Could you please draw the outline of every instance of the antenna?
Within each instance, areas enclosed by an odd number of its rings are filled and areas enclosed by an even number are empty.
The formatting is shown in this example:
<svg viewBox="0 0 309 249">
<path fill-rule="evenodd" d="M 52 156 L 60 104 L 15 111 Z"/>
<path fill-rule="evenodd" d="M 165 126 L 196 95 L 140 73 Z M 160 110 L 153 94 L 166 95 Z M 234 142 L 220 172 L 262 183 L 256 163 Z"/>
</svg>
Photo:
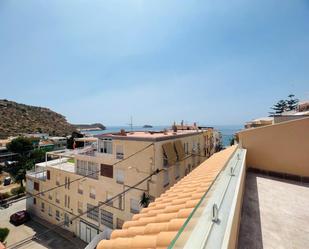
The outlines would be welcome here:
<svg viewBox="0 0 309 249">
<path fill-rule="evenodd" d="M 132 133 L 133 130 L 133 119 L 131 115 L 130 117 L 130 123 L 128 124 L 130 127 Z"/>
</svg>

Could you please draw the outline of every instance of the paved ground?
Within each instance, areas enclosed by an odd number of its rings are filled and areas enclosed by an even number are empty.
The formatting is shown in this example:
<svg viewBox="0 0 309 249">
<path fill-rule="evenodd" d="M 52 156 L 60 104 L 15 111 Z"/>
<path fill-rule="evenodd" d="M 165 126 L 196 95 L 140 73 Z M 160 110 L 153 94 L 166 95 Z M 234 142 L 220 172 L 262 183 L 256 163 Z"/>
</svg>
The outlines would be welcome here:
<svg viewBox="0 0 309 249">
<path fill-rule="evenodd" d="M 4 172 L 0 174 L 0 182 L 1 180 L 0 189 L 0 193 L 2 193 L 11 192 L 9 191 L 13 188 L 19 187 L 21 185 L 19 184 L 13 183 L 9 185 L 5 186 L 3 184 L 4 178 L 11 175 L 7 174 L 9 173 Z"/>
<path fill-rule="evenodd" d="M 238 249 L 243 249 L 293 249 L 302 249 L 309 248 L 309 185 L 305 184 L 268 177 L 248 172 L 246 180 L 245 192 L 241 220 Z"/>
<path fill-rule="evenodd" d="M 40 223 L 36 221 L 32 220 L 24 224 L 19 226 L 15 226 L 9 222 L 10 215 L 17 211 L 25 210 L 26 205 L 26 201 L 22 200 L 13 204 L 7 209 L 0 209 L 0 227 L 7 227 L 10 229 L 10 233 L 7 239 L 7 247 L 12 248 L 9 246 L 19 241 L 33 235 L 37 232 L 38 234 L 46 230 L 49 224 L 45 221 L 44 226 Z M 39 239 L 30 241 L 17 248 L 41 249 L 45 248 L 54 249 L 64 248 L 73 249 L 84 248 L 86 244 L 77 238 L 74 238 L 70 236 L 67 236 L 68 232 L 63 230 L 63 233 L 60 237 L 59 233 L 51 231 L 39 237 Z"/>
</svg>

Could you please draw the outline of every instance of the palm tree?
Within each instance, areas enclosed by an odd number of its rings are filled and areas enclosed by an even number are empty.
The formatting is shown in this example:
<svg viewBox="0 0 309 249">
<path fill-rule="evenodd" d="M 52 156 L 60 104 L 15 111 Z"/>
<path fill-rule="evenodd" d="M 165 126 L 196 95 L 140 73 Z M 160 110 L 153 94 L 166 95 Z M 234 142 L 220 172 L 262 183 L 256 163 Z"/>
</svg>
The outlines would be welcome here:
<svg viewBox="0 0 309 249">
<path fill-rule="evenodd" d="M 148 207 L 149 203 L 150 203 L 150 199 L 149 195 L 144 192 L 141 197 L 140 202 L 139 201 L 140 206 L 145 208 Z"/>
</svg>

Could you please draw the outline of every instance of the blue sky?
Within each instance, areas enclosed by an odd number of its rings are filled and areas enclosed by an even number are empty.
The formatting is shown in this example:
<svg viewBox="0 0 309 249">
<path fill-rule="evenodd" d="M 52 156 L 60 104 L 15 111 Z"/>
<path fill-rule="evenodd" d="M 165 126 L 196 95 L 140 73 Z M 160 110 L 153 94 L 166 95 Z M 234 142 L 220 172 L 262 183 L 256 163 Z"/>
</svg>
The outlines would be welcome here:
<svg viewBox="0 0 309 249">
<path fill-rule="evenodd" d="M 267 115 L 270 105 L 292 92 L 302 99 L 309 99 L 309 1 L 305 0 L 234 0 L 201 1 L 134 0 L 88 1 L 1 0 L 0 7 L 0 97 L 23 103 L 48 107 L 65 115 L 70 122 L 77 123 L 101 122 L 107 125 L 122 125 L 128 123 L 131 115 L 135 124 L 167 124 L 184 119 L 189 122 L 197 121 L 201 124 L 215 124 L 219 125 L 240 124 L 250 119 Z"/>
</svg>

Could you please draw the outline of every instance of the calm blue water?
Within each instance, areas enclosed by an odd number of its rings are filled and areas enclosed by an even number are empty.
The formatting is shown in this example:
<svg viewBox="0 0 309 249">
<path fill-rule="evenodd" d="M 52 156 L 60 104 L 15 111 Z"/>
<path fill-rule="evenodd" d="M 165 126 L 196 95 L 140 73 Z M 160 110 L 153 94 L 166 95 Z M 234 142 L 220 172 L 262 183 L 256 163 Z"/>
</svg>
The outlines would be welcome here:
<svg viewBox="0 0 309 249">
<path fill-rule="evenodd" d="M 224 146 L 229 146 L 230 144 L 230 140 L 233 138 L 233 134 L 241 129 L 243 127 L 240 125 L 226 125 L 224 126 L 213 126 L 213 127 L 221 132 L 222 136 L 222 142 Z M 131 130 L 129 126 L 109 126 L 111 127 L 106 127 L 106 130 L 101 131 L 89 131 L 85 132 L 86 134 L 97 135 L 105 133 L 118 132 L 122 129 L 124 129 L 127 131 Z M 133 130 L 136 131 L 150 131 L 148 130 L 154 131 L 158 131 L 162 130 L 166 128 L 170 128 L 170 126 L 153 126 L 153 128 L 144 128 L 141 126 L 133 126 Z"/>
</svg>

